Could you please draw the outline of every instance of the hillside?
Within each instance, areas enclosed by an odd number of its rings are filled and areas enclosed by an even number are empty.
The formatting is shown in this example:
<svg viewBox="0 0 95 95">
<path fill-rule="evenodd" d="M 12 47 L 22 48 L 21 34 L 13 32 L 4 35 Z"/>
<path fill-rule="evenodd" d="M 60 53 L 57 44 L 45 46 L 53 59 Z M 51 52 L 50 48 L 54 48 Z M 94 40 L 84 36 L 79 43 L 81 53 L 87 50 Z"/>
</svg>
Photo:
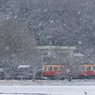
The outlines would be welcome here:
<svg viewBox="0 0 95 95">
<path fill-rule="evenodd" d="M 0 22 L 1 26 L 2 24 L 5 19 L 9 19 L 10 17 L 14 17 L 14 18 L 28 27 L 31 33 L 35 36 L 37 43 L 37 45 L 43 46 L 44 45 L 66 46 L 77 46 L 77 51 L 82 53 L 92 60 L 93 59 L 94 61 L 95 54 L 94 50 L 95 44 L 95 6 L 95 0 L 0 0 Z"/>
</svg>

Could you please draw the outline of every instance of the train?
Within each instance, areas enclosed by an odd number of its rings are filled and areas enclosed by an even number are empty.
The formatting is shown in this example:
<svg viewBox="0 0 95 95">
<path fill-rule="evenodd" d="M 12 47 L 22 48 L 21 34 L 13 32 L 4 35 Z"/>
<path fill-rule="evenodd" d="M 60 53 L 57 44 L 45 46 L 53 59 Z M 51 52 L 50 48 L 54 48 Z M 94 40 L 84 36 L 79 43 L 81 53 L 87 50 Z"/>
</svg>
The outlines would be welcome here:
<svg viewBox="0 0 95 95">
<path fill-rule="evenodd" d="M 87 64 L 71 65 L 48 65 L 44 64 L 42 67 L 42 69 L 36 71 L 38 72 L 35 72 L 35 79 L 47 79 L 51 80 L 56 79 L 60 80 L 67 79 L 70 81 L 73 79 L 80 79 L 91 78 L 95 78 L 95 65 L 91 64 Z M 34 76 L 32 72 L 30 71 L 32 71 L 30 66 L 25 65 L 23 66 L 18 66 L 18 68 L 14 69 L 13 68 L 9 70 L 10 69 L 6 70 L 5 70 L 1 68 L 0 71 L 0 79 L 28 79 L 32 80 Z"/>
<path fill-rule="evenodd" d="M 72 79 L 78 79 L 91 78 L 95 78 L 95 65 L 88 64 L 84 64 L 82 65 L 43 65 L 43 69 L 42 74 L 44 77 L 48 77 L 50 79 L 64 79 L 67 78 L 70 82 L 71 80 Z"/>
</svg>

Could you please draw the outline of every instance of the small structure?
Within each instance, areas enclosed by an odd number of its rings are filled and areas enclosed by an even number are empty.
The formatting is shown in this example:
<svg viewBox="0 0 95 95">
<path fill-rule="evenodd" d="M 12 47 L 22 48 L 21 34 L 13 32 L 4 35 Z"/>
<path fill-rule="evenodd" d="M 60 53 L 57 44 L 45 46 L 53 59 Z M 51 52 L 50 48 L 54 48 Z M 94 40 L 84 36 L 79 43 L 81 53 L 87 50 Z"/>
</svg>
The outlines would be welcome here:
<svg viewBox="0 0 95 95">
<path fill-rule="evenodd" d="M 30 68 L 30 65 L 20 65 L 16 68 Z"/>
<path fill-rule="evenodd" d="M 13 78 L 16 79 L 32 79 L 31 68 L 30 70 L 30 65 L 19 65 L 15 71 Z"/>
</svg>

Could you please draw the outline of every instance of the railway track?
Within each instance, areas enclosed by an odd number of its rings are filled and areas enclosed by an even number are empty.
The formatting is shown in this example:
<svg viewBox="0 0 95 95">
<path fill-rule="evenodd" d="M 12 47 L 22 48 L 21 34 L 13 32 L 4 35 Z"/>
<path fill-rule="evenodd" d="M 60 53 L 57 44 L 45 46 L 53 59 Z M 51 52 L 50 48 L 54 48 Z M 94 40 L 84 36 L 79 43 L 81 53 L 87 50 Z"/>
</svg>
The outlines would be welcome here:
<svg viewBox="0 0 95 95">
<path fill-rule="evenodd" d="M 37 86 L 42 85 L 53 85 L 57 86 L 57 85 L 61 86 L 70 85 L 91 85 L 95 86 L 95 80 L 93 79 L 83 79 L 85 80 L 79 79 L 74 80 L 76 79 L 72 80 L 70 83 L 68 80 L 34 80 L 36 81 L 28 80 L 0 80 L 0 86 L 5 86 L 9 85 L 7 86 L 16 85 L 23 85 L 21 86 L 28 85 L 26 86 L 31 85 L 39 85 Z"/>
</svg>

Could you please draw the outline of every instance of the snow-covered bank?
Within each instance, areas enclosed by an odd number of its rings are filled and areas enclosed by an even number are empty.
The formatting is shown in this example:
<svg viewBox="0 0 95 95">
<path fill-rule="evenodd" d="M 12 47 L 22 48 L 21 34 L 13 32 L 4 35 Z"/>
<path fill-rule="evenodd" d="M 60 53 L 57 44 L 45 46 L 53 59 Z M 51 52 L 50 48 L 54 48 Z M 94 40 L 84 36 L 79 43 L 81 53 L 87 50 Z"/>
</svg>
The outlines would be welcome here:
<svg viewBox="0 0 95 95">
<path fill-rule="evenodd" d="M 95 80 L 93 79 L 86 79 L 84 80 L 73 80 L 70 82 L 66 80 L 38 80 L 34 81 L 30 80 L 0 80 L 0 94 L 5 95 L 95 95 Z"/>
<path fill-rule="evenodd" d="M 40 93 L 52 95 L 95 95 L 95 86 L 0 86 L 0 93 L 3 94 L 8 94 L 8 93 L 12 95 L 13 94 L 25 94 Z"/>
</svg>

